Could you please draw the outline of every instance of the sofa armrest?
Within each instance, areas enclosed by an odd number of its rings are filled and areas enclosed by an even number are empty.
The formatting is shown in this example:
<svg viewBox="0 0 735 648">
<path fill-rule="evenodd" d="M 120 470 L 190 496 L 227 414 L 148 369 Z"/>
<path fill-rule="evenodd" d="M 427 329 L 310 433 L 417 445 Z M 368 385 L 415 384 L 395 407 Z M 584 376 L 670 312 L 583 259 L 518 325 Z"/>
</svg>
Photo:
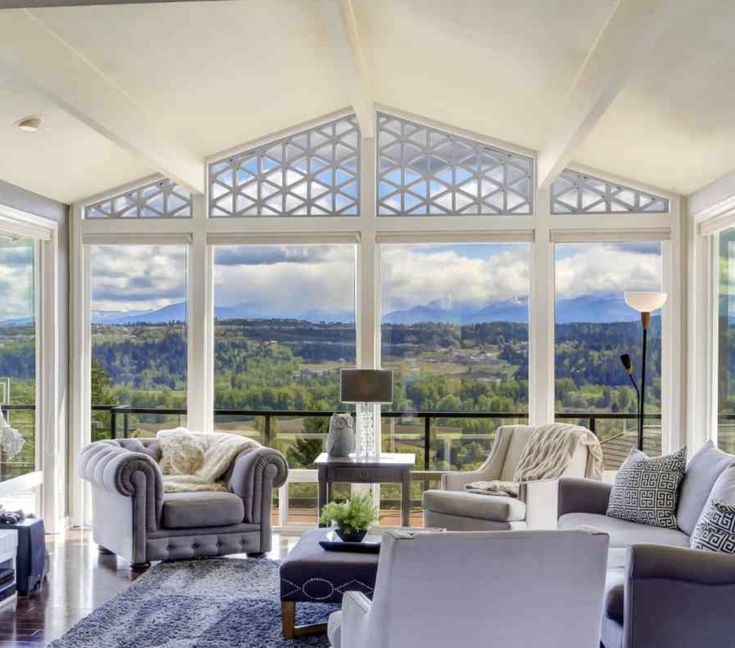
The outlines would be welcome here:
<svg viewBox="0 0 735 648">
<path fill-rule="evenodd" d="M 526 503 L 526 522 L 528 529 L 557 529 L 557 516 L 559 479 L 521 483 L 519 491 L 519 498 Z"/>
<path fill-rule="evenodd" d="M 270 527 L 270 500 L 272 490 L 281 486 L 286 482 L 288 471 L 288 465 L 283 454 L 271 448 L 261 446 L 241 452 L 235 459 L 228 482 L 228 487 L 230 491 L 242 498 L 245 506 L 245 522 L 260 523 L 266 521 Z"/>
<path fill-rule="evenodd" d="M 639 648 L 650 646 L 713 648 L 731 644 L 735 631 L 735 616 L 731 613 L 735 603 L 735 556 L 671 546 L 642 544 L 630 546 L 628 557 L 625 590 L 624 627 L 626 648 Z"/>
<path fill-rule="evenodd" d="M 342 618 L 340 636 L 340 646 L 347 648 L 357 648 L 364 645 L 369 645 L 371 639 L 366 636 L 367 628 L 367 623 L 372 605 L 370 599 L 361 592 L 353 591 L 349 591 L 345 593 L 342 602 Z"/>
<path fill-rule="evenodd" d="M 630 546 L 627 567 L 627 579 L 669 579 L 701 585 L 735 585 L 735 556 L 728 554 L 697 550 L 681 547 L 651 544 L 639 544 Z"/>
<path fill-rule="evenodd" d="M 76 464 L 78 475 L 89 482 L 94 488 L 101 489 L 123 497 L 131 497 L 136 500 L 136 504 L 145 510 L 146 526 L 148 530 L 156 530 L 159 521 L 163 503 L 164 490 L 162 474 L 159 466 L 152 457 L 144 453 L 131 451 L 112 441 L 99 441 L 86 446 L 78 455 Z"/>
<path fill-rule="evenodd" d="M 612 485 L 592 479 L 572 478 L 562 478 L 559 480 L 557 517 L 570 513 L 591 513 L 604 515 L 607 510 Z"/>
<path fill-rule="evenodd" d="M 473 482 L 486 480 L 484 473 L 480 471 L 470 471 L 466 472 L 458 471 L 441 474 L 441 490 L 447 490 L 454 491 L 463 490 L 465 485 Z"/>
</svg>

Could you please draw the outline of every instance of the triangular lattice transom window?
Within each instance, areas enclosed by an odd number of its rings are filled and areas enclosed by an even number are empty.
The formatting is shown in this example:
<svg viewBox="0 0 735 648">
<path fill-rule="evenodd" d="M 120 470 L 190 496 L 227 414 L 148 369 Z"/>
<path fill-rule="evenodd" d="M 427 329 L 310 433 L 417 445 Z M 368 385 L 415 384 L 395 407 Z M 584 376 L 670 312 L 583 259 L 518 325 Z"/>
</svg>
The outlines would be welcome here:
<svg viewBox="0 0 735 648">
<path fill-rule="evenodd" d="M 102 218 L 190 218 L 192 214 L 192 206 L 191 193 L 181 186 L 168 179 L 162 179 L 92 204 L 85 207 L 85 218 L 93 219 Z"/>
<path fill-rule="evenodd" d="M 567 169 L 552 183 L 551 202 L 551 214 L 619 213 L 666 213 L 670 210 L 668 199 L 636 189 Z"/>
<path fill-rule="evenodd" d="M 533 162 L 531 158 L 488 146 L 447 132 L 388 115 L 378 113 L 378 154 L 377 165 L 378 187 L 378 215 L 454 215 L 530 214 L 532 210 L 533 192 Z"/>
<path fill-rule="evenodd" d="M 209 166 L 210 216 L 217 217 L 246 216 L 357 216 L 359 209 L 360 167 L 360 133 L 355 117 L 348 116 L 213 163 Z"/>
</svg>

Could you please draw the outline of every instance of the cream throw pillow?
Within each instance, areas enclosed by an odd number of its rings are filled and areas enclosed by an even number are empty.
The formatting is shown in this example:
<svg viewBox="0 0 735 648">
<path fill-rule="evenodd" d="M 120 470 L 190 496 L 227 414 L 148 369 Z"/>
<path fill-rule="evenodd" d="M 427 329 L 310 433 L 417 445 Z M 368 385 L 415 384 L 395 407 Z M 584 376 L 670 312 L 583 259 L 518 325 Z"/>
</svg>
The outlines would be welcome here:
<svg viewBox="0 0 735 648">
<path fill-rule="evenodd" d="M 172 430 L 167 430 L 165 434 L 159 434 L 159 441 L 162 454 L 160 462 L 160 466 L 164 475 L 193 475 L 201 468 L 204 461 L 205 446 L 198 439 L 185 428 L 177 428 Z"/>
</svg>

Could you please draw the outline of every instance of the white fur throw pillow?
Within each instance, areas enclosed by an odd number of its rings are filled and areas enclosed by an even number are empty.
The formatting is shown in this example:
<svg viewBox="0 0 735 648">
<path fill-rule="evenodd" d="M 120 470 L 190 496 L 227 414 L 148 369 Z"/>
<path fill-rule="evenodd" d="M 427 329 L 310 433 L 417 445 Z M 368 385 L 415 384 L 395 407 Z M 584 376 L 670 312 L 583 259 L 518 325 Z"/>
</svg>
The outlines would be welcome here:
<svg viewBox="0 0 735 648">
<path fill-rule="evenodd" d="M 164 475 L 194 475 L 201 467 L 204 460 L 205 447 L 197 437 L 185 428 L 176 428 L 172 430 L 160 431 L 158 437 L 162 454 L 160 462 L 160 466 Z"/>
</svg>

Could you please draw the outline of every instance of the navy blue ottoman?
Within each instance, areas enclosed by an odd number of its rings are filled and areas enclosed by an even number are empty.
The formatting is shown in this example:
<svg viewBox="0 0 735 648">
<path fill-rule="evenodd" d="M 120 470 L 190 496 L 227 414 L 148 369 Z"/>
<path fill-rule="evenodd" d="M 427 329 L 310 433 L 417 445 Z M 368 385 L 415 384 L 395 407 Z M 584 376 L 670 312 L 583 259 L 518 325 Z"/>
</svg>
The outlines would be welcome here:
<svg viewBox="0 0 735 648">
<path fill-rule="evenodd" d="M 344 593 L 348 591 L 359 591 L 372 598 L 378 563 L 378 554 L 326 551 L 318 543 L 328 533 L 329 529 L 319 528 L 306 532 L 283 561 L 280 570 L 280 587 L 282 614 L 282 627 L 284 636 L 289 639 L 296 637 L 326 632 L 326 623 L 304 626 L 295 626 L 295 604 L 299 602 L 309 602 L 341 604 Z"/>
</svg>

